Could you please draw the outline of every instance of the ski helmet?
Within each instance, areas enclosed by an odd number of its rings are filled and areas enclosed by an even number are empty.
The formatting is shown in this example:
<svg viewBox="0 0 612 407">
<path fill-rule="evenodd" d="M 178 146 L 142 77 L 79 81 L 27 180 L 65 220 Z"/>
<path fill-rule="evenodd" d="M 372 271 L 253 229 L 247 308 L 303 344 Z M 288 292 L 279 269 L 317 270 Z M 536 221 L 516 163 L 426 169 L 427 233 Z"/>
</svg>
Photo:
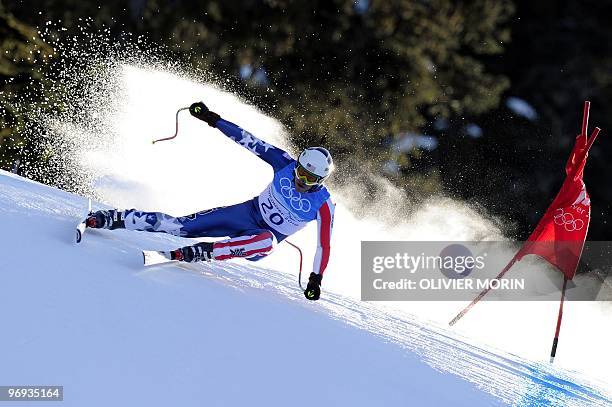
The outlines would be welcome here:
<svg viewBox="0 0 612 407">
<path fill-rule="evenodd" d="M 299 155 L 295 169 L 295 176 L 303 181 L 306 185 L 313 186 L 317 186 L 322 185 L 334 169 L 333 161 L 328 150 L 322 147 L 308 147 Z"/>
</svg>

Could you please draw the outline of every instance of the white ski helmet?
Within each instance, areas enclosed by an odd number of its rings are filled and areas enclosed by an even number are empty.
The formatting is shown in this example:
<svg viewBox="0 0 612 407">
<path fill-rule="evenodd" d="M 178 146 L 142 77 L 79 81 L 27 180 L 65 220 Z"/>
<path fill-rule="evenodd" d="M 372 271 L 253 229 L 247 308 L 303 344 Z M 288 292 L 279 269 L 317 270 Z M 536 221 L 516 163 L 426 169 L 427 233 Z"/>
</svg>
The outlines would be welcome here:
<svg viewBox="0 0 612 407">
<path fill-rule="evenodd" d="M 295 169 L 296 178 L 300 178 L 308 185 L 321 185 L 330 175 L 334 168 L 332 157 L 328 150 L 322 147 L 308 147 L 299 155 Z"/>
</svg>

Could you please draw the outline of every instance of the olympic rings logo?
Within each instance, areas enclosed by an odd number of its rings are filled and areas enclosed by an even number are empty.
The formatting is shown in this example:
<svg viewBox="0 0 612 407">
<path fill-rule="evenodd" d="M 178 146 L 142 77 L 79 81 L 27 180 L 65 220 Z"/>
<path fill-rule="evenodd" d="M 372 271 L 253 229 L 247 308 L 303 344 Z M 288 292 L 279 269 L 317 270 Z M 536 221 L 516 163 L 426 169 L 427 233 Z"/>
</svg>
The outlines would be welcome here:
<svg viewBox="0 0 612 407">
<path fill-rule="evenodd" d="M 581 219 L 575 219 L 572 213 L 565 212 L 563 208 L 559 208 L 556 213 L 554 217 L 554 222 L 556 225 L 563 226 L 567 232 L 571 232 L 581 230 L 584 226 L 584 221 Z"/>
<path fill-rule="evenodd" d="M 294 196 L 293 182 L 287 177 L 280 178 L 281 193 L 285 198 L 289 199 L 290 204 L 293 209 L 298 211 L 305 212 L 309 212 L 311 208 L 311 204 L 309 200 L 302 198 L 300 193 L 296 191 Z"/>
</svg>

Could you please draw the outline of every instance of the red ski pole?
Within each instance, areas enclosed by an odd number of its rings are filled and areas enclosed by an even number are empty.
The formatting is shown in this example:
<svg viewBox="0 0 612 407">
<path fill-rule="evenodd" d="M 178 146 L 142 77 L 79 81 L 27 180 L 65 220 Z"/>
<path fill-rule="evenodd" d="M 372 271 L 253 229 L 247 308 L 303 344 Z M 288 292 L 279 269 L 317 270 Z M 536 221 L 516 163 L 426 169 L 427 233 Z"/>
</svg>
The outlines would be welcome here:
<svg viewBox="0 0 612 407">
<path fill-rule="evenodd" d="M 184 110 L 188 110 L 190 108 L 188 107 L 183 107 L 185 108 L 180 108 L 176 113 L 176 126 L 175 133 L 173 136 L 165 138 L 163 138 L 155 140 L 152 141 L 152 144 L 156 144 L 154 143 L 161 141 L 171 140 L 177 137 L 179 128 L 179 122 L 178 117 L 179 119 L 179 113 Z"/>
<path fill-rule="evenodd" d="M 303 257 L 301 249 L 296 245 L 292 243 L 287 240 L 284 241 L 286 242 L 297 250 L 298 250 L 299 254 L 299 267 L 298 282 L 301 289 L 304 290 L 304 289 L 301 282 L 302 266 L 302 263 Z"/>
</svg>

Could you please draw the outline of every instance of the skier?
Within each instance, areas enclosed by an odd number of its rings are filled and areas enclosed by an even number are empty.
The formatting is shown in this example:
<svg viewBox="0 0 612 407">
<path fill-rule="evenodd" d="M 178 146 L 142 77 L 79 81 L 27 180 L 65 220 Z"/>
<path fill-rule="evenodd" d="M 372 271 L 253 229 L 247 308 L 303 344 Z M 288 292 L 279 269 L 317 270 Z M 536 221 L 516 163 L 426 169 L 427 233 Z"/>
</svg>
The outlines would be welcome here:
<svg viewBox="0 0 612 407">
<path fill-rule="evenodd" d="M 318 245 L 314 260 L 314 264 L 304 296 L 309 300 L 319 300 L 321 280 L 329 260 L 330 250 L 330 241 L 335 206 L 328 191 L 323 184 L 334 169 L 330 153 L 324 147 L 311 147 L 304 150 L 296 161 L 286 152 L 259 139 L 235 124 L 223 119 L 217 113 L 211 112 L 203 102 L 195 102 L 189 108 L 191 115 L 218 129 L 230 138 L 272 166 L 274 170 L 273 180 L 260 195 L 248 201 L 233 205 L 205 210 L 188 216 L 175 217 L 159 212 L 146 212 L 133 209 L 124 211 L 116 210 L 101 210 L 90 214 L 86 221 L 87 228 L 124 229 L 166 233 L 186 237 L 230 237 L 216 242 L 202 242 L 171 251 L 171 259 L 188 262 L 218 260 L 225 260 L 238 257 L 256 261 L 270 254 L 276 244 L 304 227 L 307 223 L 316 219 L 318 223 Z"/>
</svg>

